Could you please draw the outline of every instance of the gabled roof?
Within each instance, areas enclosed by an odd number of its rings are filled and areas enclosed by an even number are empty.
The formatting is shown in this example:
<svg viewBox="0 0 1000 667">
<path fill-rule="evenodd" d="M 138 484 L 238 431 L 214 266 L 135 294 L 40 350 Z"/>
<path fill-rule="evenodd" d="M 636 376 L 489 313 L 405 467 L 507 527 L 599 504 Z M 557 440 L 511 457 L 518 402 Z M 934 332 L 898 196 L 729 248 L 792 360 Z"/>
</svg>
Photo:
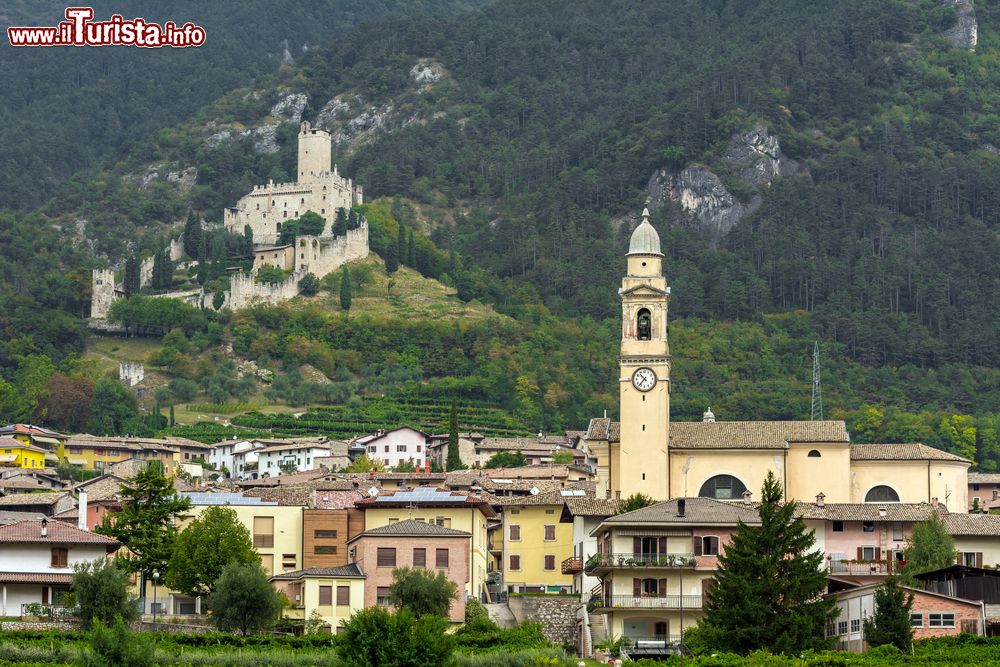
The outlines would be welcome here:
<svg viewBox="0 0 1000 667">
<path fill-rule="evenodd" d="M 943 517 L 949 513 L 943 505 L 934 506 L 928 503 L 825 503 L 822 507 L 812 503 L 796 503 L 796 515 L 804 519 L 847 521 L 890 521 L 915 522 L 928 520 L 932 514 L 936 512 Z"/>
<path fill-rule="evenodd" d="M 619 290 L 619 295 L 623 296 L 625 295 L 642 292 L 646 292 L 663 295 L 671 293 L 667 290 L 663 290 L 647 284 L 640 284 L 625 290 Z"/>
<path fill-rule="evenodd" d="M 271 580 L 294 580 L 306 578 L 364 578 L 365 576 L 356 563 L 330 568 L 310 568 L 278 574 L 271 577 Z"/>
<path fill-rule="evenodd" d="M 593 496 L 585 496 L 583 497 L 569 497 L 565 498 L 567 511 L 573 516 L 608 517 L 614 516 L 619 513 L 620 505 L 620 501 L 615 499 L 597 498 Z"/>
<path fill-rule="evenodd" d="M 361 509 L 385 507 L 390 508 L 409 507 L 476 507 L 488 517 L 496 516 L 490 504 L 478 496 L 456 491 L 441 490 L 434 487 L 419 487 L 411 490 L 403 490 L 383 493 L 374 497 L 368 497 L 355 503 L 357 508 Z"/>
<path fill-rule="evenodd" d="M 0 543 L 11 544 L 98 544 L 115 547 L 120 546 L 119 542 L 112 538 L 81 529 L 60 521 L 48 521 L 45 527 L 47 535 L 42 538 L 42 520 L 25 520 L 0 527 Z"/>
<path fill-rule="evenodd" d="M 392 433 L 403 430 L 408 430 L 413 431 L 421 435 L 427 440 L 430 436 L 419 429 L 404 425 L 386 431 L 380 434 L 375 434 L 364 442 L 369 445 L 370 443 L 385 437 Z M 361 441 L 363 439 L 358 437 L 357 441 Z"/>
<path fill-rule="evenodd" d="M 850 442 L 844 421 L 760 421 L 670 422 L 670 447 L 676 449 L 785 449 L 790 442 Z"/>
<path fill-rule="evenodd" d="M 347 541 L 349 543 L 363 537 L 470 537 L 471 533 L 438 525 L 434 523 L 407 519 L 376 528 L 370 529 L 358 534 Z"/>
<path fill-rule="evenodd" d="M 960 536 L 988 536 L 993 537 L 1000 536 L 1000 515 L 986 514 L 973 514 L 950 514 L 942 516 L 942 521 L 950 534 Z"/>
<path fill-rule="evenodd" d="M 760 520 L 756 509 L 740 503 L 730 503 L 709 498 L 685 498 L 685 511 L 683 516 L 678 515 L 678 499 L 660 502 L 643 508 L 608 518 L 597 528 L 655 524 L 664 525 L 682 525 L 686 526 L 699 525 L 736 525 L 739 520 L 749 524 L 759 524 Z"/>
<path fill-rule="evenodd" d="M 22 449 L 44 454 L 46 450 L 30 444 L 26 444 L 10 436 L 0 437 L 0 448 L 17 449 Z"/>
<path fill-rule="evenodd" d="M 42 436 L 63 439 L 67 438 L 67 436 L 58 432 L 41 427 L 29 424 L 22 424 L 18 423 L 0 427 L 0 435 L 16 434 L 21 435 Z"/>
<path fill-rule="evenodd" d="M 947 452 L 917 443 L 908 443 L 904 444 L 855 444 L 851 446 L 851 460 L 893 461 L 902 460 L 927 460 L 950 461 L 971 463 L 969 460 Z"/>
<path fill-rule="evenodd" d="M 0 497 L 0 507 L 7 506 L 40 505 L 53 505 L 64 497 L 69 496 L 68 492 L 62 491 L 50 491 L 52 492 L 30 493 L 15 494 L 8 496 Z"/>
<path fill-rule="evenodd" d="M 1000 473 L 992 473 L 970 472 L 968 474 L 968 481 L 970 484 L 975 483 L 987 483 L 1000 484 Z"/>
</svg>

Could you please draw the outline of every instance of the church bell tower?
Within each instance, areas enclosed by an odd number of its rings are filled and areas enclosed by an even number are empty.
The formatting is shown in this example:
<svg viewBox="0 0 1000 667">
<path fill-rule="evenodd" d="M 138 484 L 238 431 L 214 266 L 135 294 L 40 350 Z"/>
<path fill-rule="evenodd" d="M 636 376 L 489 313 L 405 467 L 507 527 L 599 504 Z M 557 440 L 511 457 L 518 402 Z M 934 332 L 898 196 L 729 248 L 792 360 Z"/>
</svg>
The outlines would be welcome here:
<svg viewBox="0 0 1000 667">
<path fill-rule="evenodd" d="M 670 360 L 667 332 L 669 288 L 662 274 L 662 257 L 659 235 L 649 221 L 649 211 L 645 209 L 641 223 L 632 234 L 627 259 L 627 274 L 623 279 L 619 294 L 622 304 L 622 332 L 619 362 L 620 410 L 620 443 L 611 446 L 609 466 L 609 484 L 613 497 L 625 498 L 634 493 L 642 493 L 658 501 L 669 499 L 668 459 Z"/>
</svg>

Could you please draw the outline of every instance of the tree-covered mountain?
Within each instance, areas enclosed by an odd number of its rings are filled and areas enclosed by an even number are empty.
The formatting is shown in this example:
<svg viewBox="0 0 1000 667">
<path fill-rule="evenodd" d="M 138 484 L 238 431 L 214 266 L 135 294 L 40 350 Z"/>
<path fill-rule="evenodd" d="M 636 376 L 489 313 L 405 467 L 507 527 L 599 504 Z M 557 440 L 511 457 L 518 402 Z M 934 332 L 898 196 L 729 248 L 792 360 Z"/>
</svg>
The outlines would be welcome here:
<svg viewBox="0 0 1000 667">
<path fill-rule="evenodd" d="M 499 2 L 459 18 L 435 11 L 372 21 L 270 75 L 250 81 L 197 111 L 146 119 L 107 161 L 78 170 L 37 213 L 9 216 L 13 228 L 54 223 L 62 234 L 87 237 L 97 258 L 116 264 L 137 250 L 149 250 L 191 210 L 211 222 L 254 184 L 293 175 L 295 127 L 300 117 L 333 131 L 339 167 L 392 209 L 390 232 L 400 223 L 424 233 L 450 261 L 432 270 L 465 298 L 489 303 L 517 321 L 490 339 L 487 330 L 427 331 L 444 342 L 419 350 L 407 337 L 369 338 L 348 369 L 357 379 L 389 377 L 420 383 L 441 398 L 471 392 L 553 429 L 582 427 L 587 416 L 616 408 L 610 366 L 616 345 L 617 285 L 634 216 L 649 202 L 663 242 L 672 296 L 677 418 L 696 418 L 709 402 L 724 419 L 807 417 L 811 340 L 823 340 L 827 406 L 866 440 L 915 439 L 965 452 L 978 447 L 982 460 L 1000 464 L 995 388 L 1000 358 L 1000 126 L 998 122 L 1000 10 L 981 2 L 974 7 L 979 41 L 973 50 L 954 34 L 957 21 L 970 21 L 972 0 L 833 0 L 821 6 L 794 1 L 633 2 Z M 302 353 L 347 355 L 357 332 L 347 320 L 266 310 L 238 317 L 285 363 L 301 363 Z M 27 296 L 73 312 L 85 299 L 85 286 L 60 276 L 52 288 Z M 17 232 L 9 242 L 24 257 L 51 235 Z M 421 323 L 368 322 L 360 327 L 422 327 Z M 25 264 L 10 260 L 7 273 L 24 281 Z M 65 255 L 63 267 L 76 269 L 89 260 Z M 32 330 L 8 319 L 7 329 Z"/>
</svg>

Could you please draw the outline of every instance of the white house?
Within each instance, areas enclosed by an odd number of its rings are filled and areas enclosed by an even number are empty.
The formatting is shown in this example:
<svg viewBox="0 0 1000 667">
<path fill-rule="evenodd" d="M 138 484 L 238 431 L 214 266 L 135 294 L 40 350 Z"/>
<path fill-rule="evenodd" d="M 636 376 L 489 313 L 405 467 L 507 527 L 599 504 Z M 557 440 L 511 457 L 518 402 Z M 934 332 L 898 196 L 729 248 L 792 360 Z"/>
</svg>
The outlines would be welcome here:
<svg viewBox="0 0 1000 667">
<path fill-rule="evenodd" d="M 394 467 L 411 459 L 418 468 L 422 467 L 428 455 L 427 448 L 430 438 L 428 434 L 407 426 L 403 426 L 389 431 L 379 432 L 368 438 L 365 443 L 367 456 L 372 459 L 377 459 L 388 467 Z"/>
<path fill-rule="evenodd" d="M 255 441 L 247 440 L 228 440 L 213 444 L 209 461 L 215 469 L 227 471 L 229 476 L 235 479 L 251 479 L 256 477 L 256 466 L 258 459 L 257 451 L 263 448 L 263 445 Z"/>
<path fill-rule="evenodd" d="M 0 616 L 22 616 L 23 606 L 32 603 L 47 605 L 58 604 L 59 595 L 69 590 L 74 564 L 106 558 L 121 546 L 117 540 L 90 532 L 60 521 L 42 519 L 21 521 L 0 527 Z"/>
<path fill-rule="evenodd" d="M 329 444 L 322 444 L 311 442 L 292 442 L 292 443 L 269 446 L 257 451 L 257 469 L 258 477 L 272 477 L 282 474 L 282 466 L 294 466 L 294 470 L 289 472 L 300 472 L 312 470 L 318 467 L 317 459 L 331 457 L 331 448 Z"/>
</svg>

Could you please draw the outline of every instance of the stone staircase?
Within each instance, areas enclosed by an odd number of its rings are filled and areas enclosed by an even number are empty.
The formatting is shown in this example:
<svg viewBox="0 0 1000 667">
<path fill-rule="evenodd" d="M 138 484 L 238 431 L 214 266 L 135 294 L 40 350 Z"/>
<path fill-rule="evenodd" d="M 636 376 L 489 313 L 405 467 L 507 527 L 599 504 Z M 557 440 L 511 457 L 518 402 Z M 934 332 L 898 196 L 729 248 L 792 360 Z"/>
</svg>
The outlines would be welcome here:
<svg viewBox="0 0 1000 667">
<path fill-rule="evenodd" d="M 517 626 L 517 622 L 513 614 L 506 603 L 488 603 L 484 605 L 488 611 L 489 617 L 494 623 L 503 628 L 513 628 Z"/>
</svg>

